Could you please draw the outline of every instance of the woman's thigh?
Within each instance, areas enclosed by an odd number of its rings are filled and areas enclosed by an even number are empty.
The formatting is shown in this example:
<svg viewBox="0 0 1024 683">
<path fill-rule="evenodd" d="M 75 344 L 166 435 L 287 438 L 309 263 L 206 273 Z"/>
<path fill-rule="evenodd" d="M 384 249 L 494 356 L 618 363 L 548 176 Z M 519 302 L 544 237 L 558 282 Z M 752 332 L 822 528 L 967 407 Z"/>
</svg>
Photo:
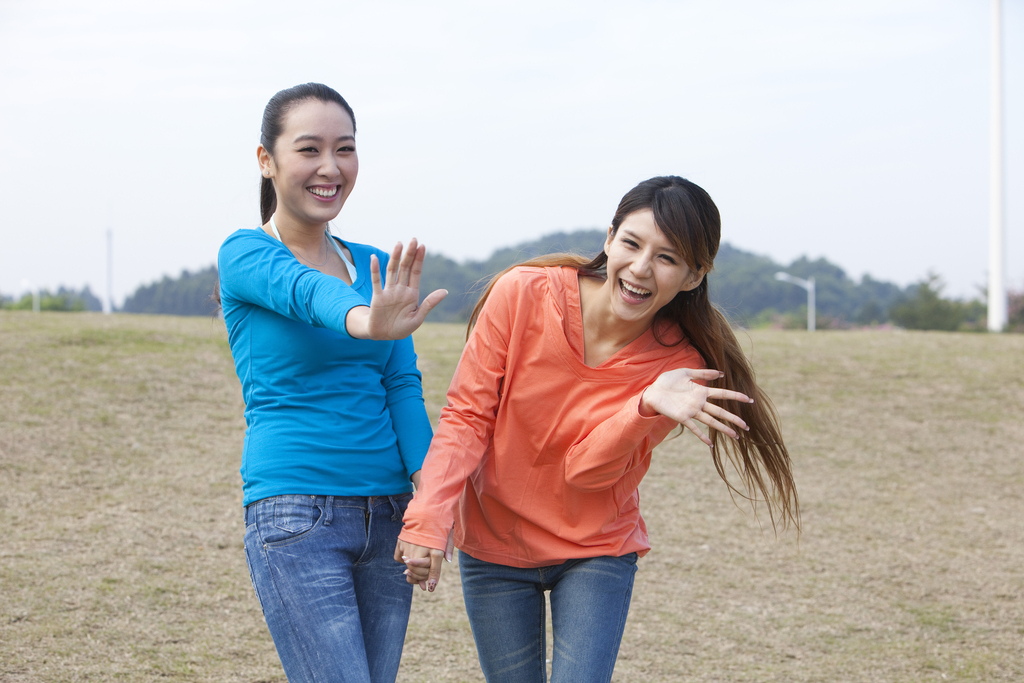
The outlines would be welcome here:
<svg viewBox="0 0 1024 683">
<path fill-rule="evenodd" d="M 357 603 L 371 682 L 394 681 L 397 675 L 409 618 L 413 588 L 406 580 L 405 565 L 393 559 L 398 536 L 402 528 L 402 518 L 412 494 L 391 497 L 376 497 L 371 500 L 366 521 L 367 541 L 366 547 L 353 569 Z"/>
<path fill-rule="evenodd" d="M 465 603 L 483 672 L 488 683 L 540 683 L 546 679 L 544 630 L 545 626 L 545 604 L 540 572 L 536 569 L 520 569 L 478 560 L 460 551 L 459 561 Z"/>
<path fill-rule="evenodd" d="M 572 681 L 585 681 L 597 683 L 611 679 L 628 612 L 637 559 L 636 553 L 620 557 L 598 557 L 566 562 L 555 576 L 550 598 L 551 604 L 553 636 L 552 683 L 568 683 Z"/>
<path fill-rule="evenodd" d="M 369 532 L 372 507 L 365 498 L 291 495 L 266 499 L 249 506 L 246 516 L 245 548 L 252 581 L 289 681 L 356 681 L 360 683 L 395 680 L 380 676 L 382 669 L 397 669 L 408 614 L 411 589 L 394 596 L 395 590 L 384 591 L 388 599 L 376 602 L 371 594 L 379 585 L 362 579 L 369 569 L 380 564 L 376 548 L 387 544 Z M 395 613 L 402 624 L 401 634 L 392 640 L 365 643 L 361 606 L 374 606 L 366 616 L 372 624 L 395 621 L 381 616 Z M 397 533 L 390 540 L 392 553 Z M 375 661 L 372 672 L 369 660 Z"/>
</svg>

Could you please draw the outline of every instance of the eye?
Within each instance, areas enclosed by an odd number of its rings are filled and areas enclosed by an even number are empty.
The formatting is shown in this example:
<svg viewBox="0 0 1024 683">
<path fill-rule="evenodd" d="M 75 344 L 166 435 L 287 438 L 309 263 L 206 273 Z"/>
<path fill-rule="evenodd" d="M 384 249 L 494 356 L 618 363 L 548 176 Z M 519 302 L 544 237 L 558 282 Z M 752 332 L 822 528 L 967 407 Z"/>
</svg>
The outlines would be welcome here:
<svg viewBox="0 0 1024 683">
<path fill-rule="evenodd" d="M 299 148 L 299 152 L 306 153 L 306 152 L 313 153 L 317 153 L 317 149 L 313 147 L 305 147 L 300 149 Z"/>
<path fill-rule="evenodd" d="M 672 265 L 676 265 L 677 264 L 677 260 L 671 256 L 666 254 L 660 255 L 663 260 Z"/>
<path fill-rule="evenodd" d="M 347 153 L 355 152 L 355 147 L 350 145 L 348 146 L 339 147 L 338 152 Z"/>
<path fill-rule="evenodd" d="M 631 248 L 638 248 L 638 246 L 636 242 L 628 238 L 622 238 L 622 242 L 626 245 Z"/>
</svg>

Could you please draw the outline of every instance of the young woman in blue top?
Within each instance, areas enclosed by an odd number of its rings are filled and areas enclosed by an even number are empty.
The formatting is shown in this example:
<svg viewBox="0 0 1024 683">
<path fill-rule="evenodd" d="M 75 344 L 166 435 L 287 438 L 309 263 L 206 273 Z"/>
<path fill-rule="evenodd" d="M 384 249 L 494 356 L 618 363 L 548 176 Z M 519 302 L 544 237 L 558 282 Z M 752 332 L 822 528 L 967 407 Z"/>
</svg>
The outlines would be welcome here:
<svg viewBox="0 0 1024 683">
<path fill-rule="evenodd" d="M 246 433 L 241 467 L 245 512 L 245 549 L 252 582 L 289 681 L 395 681 L 410 609 L 411 589 L 404 574 L 407 567 L 392 560 L 402 519 L 432 435 L 423 402 L 421 380 L 410 335 L 446 293 L 439 289 L 419 304 L 418 285 L 425 250 L 413 240 L 405 251 L 399 243 L 390 255 L 371 247 L 333 237 L 328 228 L 352 190 L 358 171 L 353 110 L 337 92 L 321 84 L 305 84 L 276 93 L 265 109 L 259 148 L 262 227 L 237 231 L 226 239 L 219 252 L 220 296 L 232 353 L 245 400 Z"/>
</svg>

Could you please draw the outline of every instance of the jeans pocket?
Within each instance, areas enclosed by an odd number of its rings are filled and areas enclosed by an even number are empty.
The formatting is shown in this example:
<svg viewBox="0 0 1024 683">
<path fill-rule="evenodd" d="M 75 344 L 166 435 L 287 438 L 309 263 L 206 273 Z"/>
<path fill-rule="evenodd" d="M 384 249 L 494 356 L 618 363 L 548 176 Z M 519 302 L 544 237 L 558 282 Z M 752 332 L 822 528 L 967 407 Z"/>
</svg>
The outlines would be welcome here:
<svg viewBox="0 0 1024 683">
<path fill-rule="evenodd" d="M 408 493 L 406 494 L 397 495 L 392 497 L 398 508 L 398 515 L 401 519 L 413 498 L 413 493 Z"/>
<path fill-rule="evenodd" d="M 310 504 L 279 500 L 273 503 L 272 525 L 266 525 L 261 531 L 262 539 L 265 544 L 271 545 L 294 541 L 307 534 L 312 530 L 320 518 L 322 513 L 320 508 Z"/>
</svg>

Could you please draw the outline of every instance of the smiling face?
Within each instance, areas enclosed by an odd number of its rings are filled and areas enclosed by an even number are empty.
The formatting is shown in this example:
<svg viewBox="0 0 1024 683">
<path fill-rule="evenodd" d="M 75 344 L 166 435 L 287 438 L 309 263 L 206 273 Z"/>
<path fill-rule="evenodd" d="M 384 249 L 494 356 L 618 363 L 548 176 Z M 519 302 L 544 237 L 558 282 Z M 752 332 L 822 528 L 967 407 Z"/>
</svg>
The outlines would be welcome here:
<svg viewBox="0 0 1024 683">
<path fill-rule="evenodd" d="M 287 221 L 307 226 L 321 226 L 337 216 L 354 186 L 358 172 L 358 158 L 356 152 L 353 121 L 346 111 L 336 103 L 312 99 L 297 103 L 286 114 L 281 134 L 274 143 L 273 151 L 260 146 L 257 151 L 262 173 L 273 180 L 277 201 L 277 222 Z"/>
<path fill-rule="evenodd" d="M 624 322 L 650 327 L 658 311 L 675 297 L 679 292 L 691 290 L 699 286 L 705 271 L 694 271 L 685 262 L 673 244 L 658 227 L 651 209 L 643 209 L 629 214 L 614 233 L 610 230 L 604 249 L 607 259 L 607 279 L 604 286 L 610 301 L 611 311 Z"/>
</svg>

